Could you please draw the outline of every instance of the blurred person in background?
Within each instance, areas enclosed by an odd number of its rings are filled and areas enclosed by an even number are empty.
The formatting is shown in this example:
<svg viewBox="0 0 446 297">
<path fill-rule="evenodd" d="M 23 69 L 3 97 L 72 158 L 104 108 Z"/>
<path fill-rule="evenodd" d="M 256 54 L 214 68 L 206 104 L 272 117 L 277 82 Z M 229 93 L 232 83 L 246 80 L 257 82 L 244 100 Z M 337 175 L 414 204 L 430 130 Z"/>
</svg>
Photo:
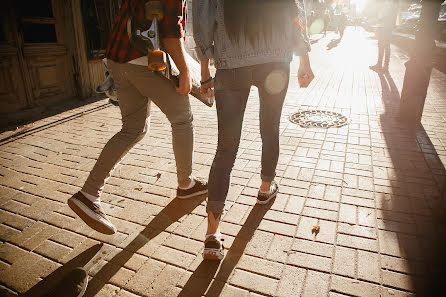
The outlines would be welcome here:
<svg viewBox="0 0 446 297">
<path fill-rule="evenodd" d="M 334 18 L 336 26 L 337 33 L 340 35 L 340 39 L 342 39 L 344 34 L 344 32 L 347 22 L 347 18 L 345 6 L 337 5 L 336 10 L 335 8 Z"/>
<path fill-rule="evenodd" d="M 330 24 L 331 20 L 330 11 L 327 9 L 326 9 L 323 16 L 324 24 L 324 36 L 326 36 L 326 33 Z"/>
<path fill-rule="evenodd" d="M 379 24 L 377 31 L 378 43 L 378 60 L 376 64 L 369 68 L 375 71 L 387 71 L 389 66 L 391 52 L 390 49 L 390 43 L 392 36 L 392 32 L 395 26 L 398 12 L 397 7 L 399 3 L 389 0 L 384 0 L 380 7 L 380 11 L 378 12 Z"/>
</svg>

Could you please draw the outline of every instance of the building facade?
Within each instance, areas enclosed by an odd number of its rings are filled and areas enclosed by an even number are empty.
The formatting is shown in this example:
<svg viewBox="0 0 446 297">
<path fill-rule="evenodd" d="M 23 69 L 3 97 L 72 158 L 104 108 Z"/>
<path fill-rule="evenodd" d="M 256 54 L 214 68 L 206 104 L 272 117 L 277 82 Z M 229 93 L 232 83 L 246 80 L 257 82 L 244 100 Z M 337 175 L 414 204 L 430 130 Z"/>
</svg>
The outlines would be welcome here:
<svg viewBox="0 0 446 297">
<path fill-rule="evenodd" d="M 94 95 L 95 87 L 104 80 L 104 68 L 102 62 L 105 52 L 105 48 L 115 17 L 118 12 L 123 0 L 6 0 L 0 14 L 0 113 L 9 113 L 39 105 L 47 105 L 64 100 L 68 100 L 75 97 L 84 98 Z M 191 0 L 189 0 L 189 16 L 187 30 L 186 46 L 189 52 L 193 53 L 194 44 L 192 36 L 191 15 Z"/>
</svg>

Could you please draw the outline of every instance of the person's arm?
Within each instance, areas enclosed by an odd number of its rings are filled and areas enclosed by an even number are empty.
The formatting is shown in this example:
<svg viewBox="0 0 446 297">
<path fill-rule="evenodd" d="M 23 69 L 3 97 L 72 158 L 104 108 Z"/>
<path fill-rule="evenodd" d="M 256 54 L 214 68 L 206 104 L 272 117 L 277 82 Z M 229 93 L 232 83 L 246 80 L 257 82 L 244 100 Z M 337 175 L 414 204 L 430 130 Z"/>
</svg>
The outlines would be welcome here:
<svg viewBox="0 0 446 297">
<path fill-rule="evenodd" d="M 216 24 L 215 16 L 216 12 L 216 2 L 213 0 L 194 0 L 193 11 L 193 34 L 196 45 L 196 52 L 201 64 L 201 81 L 207 81 L 211 76 L 209 66 L 210 61 L 213 57 L 214 51 L 214 32 Z M 202 94 L 207 97 L 214 97 L 214 92 L 213 90 L 214 84 L 212 80 L 202 85 L 200 89 Z"/>
<path fill-rule="evenodd" d="M 298 28 L 298 37 L 296 47 L 294 50 L 296 54 L 300 56 L 300 62 L 298 72 L 298 78 L 299 84 L 301 88 L 306 88 L 311 82 L 314 78 L 308 53 L 311 49 L 309 39 L 307 32 L 307 25 L 305 5 L 303 0 L 298 0 L 297 15 L 295 19 L 295 22 Z"/>
<path fill-rule="evenodd" d="M 163 47 L 173 60 L 179 71 L 179 85 L 176 89 L 177 92 L 181 94 L 186 95 L 191 91 L 191 79 L 188 66 L 185 57 L 185 51 L 183 41 L 185 34 L 186 6 L 186 0 L 169 0 L 164 2 L 164 11 L 165 15 L 160 24 L 160 29 L 162 37 L 161 40 Z"/>
<path fill-rule="evenodd" d="M 310 41 L 309 40 L 306 13 L 305 5 L 303 0 L 299 0 L 294 2 L 297 7 L 295 11 L 294 20 L 295 28 L 297 29 L 295 34 L 297 34 L 296 42 L 294 50 L 294 53 L 299 56 L 304 55 L 311 51 Z"/>
<path fill-rule="evenodd" d="M 172 58 L 180 73 L 179 76 L 179 85 L 176 89 L 177 92 L 181 94 L 186 95 L 191 91 L 191 79 L 189 69 L 185 57 L 185 51 L 182 38 L 163 38 L 161 41 L 166 51 L 170 56 Z"/>
<path fill-rule="evenodd" d="M 306 88 L 311 82 L 314 78 L 314 75 L 311 68 L 310 60 L 308 54 L 308 53 L 305 54 L 300 56 L 300 63 L 298 71 L 298 78 L 299 84 L 301 88 Z"/>
<path fill-rule="evenodd" d="M 214 50 L 214 32 L 216 24 L 215 13 L 216 15 L 216 2 L 213 0 L 194 0 L 193 9 L 192 14 L 193 12 L 193 34 L 194 40 L 196 44 L 196 51 L 198 58 L 200 61 L 213 58 Z"/>
</svg>

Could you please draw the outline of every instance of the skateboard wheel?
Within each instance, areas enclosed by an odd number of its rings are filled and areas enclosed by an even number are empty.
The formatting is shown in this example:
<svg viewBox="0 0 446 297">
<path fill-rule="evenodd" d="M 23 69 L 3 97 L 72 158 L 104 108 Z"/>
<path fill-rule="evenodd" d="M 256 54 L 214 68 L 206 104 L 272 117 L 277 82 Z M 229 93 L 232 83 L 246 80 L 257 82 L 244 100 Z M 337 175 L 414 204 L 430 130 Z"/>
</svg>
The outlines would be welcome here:
<svg viewBox="0 0 446 297">
<path fill-rule="evenodd" d="M 145 4 L 145 16 L 147 20 L 152 21 L 154 17 L 155 16 L 156 16 L 158 21 L 160 21 L 163 19 L 164 15 L 163 7 L 161 2 L 159 1 L 150 1 Z"/>
<path fill-rule="evenodd" d="M 148 68 L 153 71 L 161 71 L 167 68 L 167 60 L 166 53 L 160 50 L 154 50 L 148 54 Z"/>
</svg>

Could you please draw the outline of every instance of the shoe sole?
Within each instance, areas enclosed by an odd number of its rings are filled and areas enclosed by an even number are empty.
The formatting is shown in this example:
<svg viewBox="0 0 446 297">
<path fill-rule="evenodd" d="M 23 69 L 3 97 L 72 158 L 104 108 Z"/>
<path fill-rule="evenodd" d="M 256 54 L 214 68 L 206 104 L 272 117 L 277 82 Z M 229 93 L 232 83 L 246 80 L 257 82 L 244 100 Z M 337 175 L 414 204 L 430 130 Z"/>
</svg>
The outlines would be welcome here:
<svg viewBox="0 0 446 297">
<path fill-rule="evenodd" d="M 201 195 L 202 195 L 208 192 L 207 188 L 206 190 L 201 191 L 193 193 L 188 195 L 182 196 L 177 196 L 177 198 L 182 199 L 186 199 Z"/>
<path fill-rule="evenodd" d="M 113 230 L 112 230 L 101 224 L 89 216 L 75 203 L 73 199 L 69 199 L 68 202 L 68 206 L 85 222 L 88 226 L 96 231 L 107 235 L 111 235 L 117 232 Z"/>
<path fill-rule="evenodd" d="M 261 200 L 257 199 L 257 204 L 259 204 L 263 205 L 268 203 L 277 196 L 277 192 L 273 194 L 272 193 L 271 197 L 266 200 Z"/>
<path fill-rule="evenodd" d="M 224 252 L 221 251 L 217 249 L 211 249 L 205 248 L 203 254 L 203 258 L 206 260 L 221 261 L 224 257 Z"/>
</svg>

